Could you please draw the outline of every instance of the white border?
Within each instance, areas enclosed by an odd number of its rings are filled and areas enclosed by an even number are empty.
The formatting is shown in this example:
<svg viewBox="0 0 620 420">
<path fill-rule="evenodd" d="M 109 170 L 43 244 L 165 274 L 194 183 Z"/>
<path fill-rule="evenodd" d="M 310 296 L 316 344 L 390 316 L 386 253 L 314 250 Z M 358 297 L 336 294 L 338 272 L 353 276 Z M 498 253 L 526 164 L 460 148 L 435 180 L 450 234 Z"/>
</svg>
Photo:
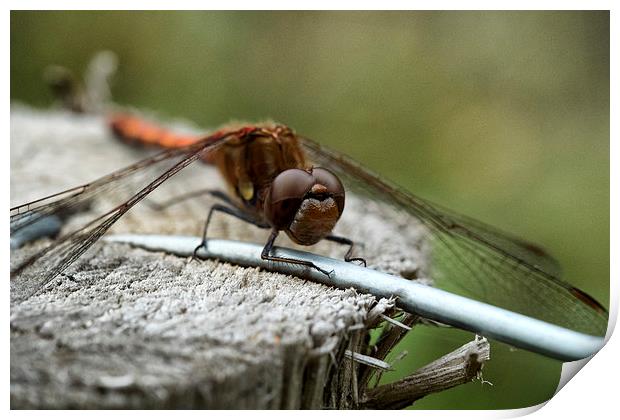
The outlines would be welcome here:
<svg viewBox="0 0 620 420">
<path fill-rule="evenodd" d="M 618 20 L 616 13 L 618 9 L 613 1 L 506 1 L 501 3 L 486 1 L 471 1 L 466 3 L 459 1 L 416 2 L 387 0 L 380 2 L 340 2 L 319 0 L 305 3 L 267 0 L 259 2 L 237 1 L 222 3 L 179 0 L 173 2 L 151 1 L 136 1 L 132 2 L 115 0 L 86 2 L 77 0 L 58 1 L 53 4 L 44 0 L 7 1 L 9 7 L 16 10 L 41 9 L 157 9 L 165 10 L 180 9 L 196 10 L 206 8 L 217 10 L 250 9 L 369 9 L 409 9 L 413 6 L 418 10 L 456 9 L 461 10 L 611 10 L 611 116 L 617 116 L 618 85 L 617 81 L 618 67 Z M 575 378 L 571 381 L 542 409 L 531 414 L 532 418 L 609 418 L 608 413 L 617 412 L 617 394 L 615 387 L 618 370 L 617 354 L 619 348 L 618 339 L 611 337 L 605 348 L 595 356 Z M 617 188 L 619 155 L 617 122 L 612 117 L 611 122 L 611 242 L 611 261 L 618 260 L 618 224 L 613 216 L 620 211 Z M 496 411 L 456 411 L 392 412 L 389 416 L 423 416 L 427 418 L 498 418 L 513 417 L 532 412 L 535 408 L 518 410 Z M 8 148 L 9 128 L 9 105 L 10 67 L 5 64 L 2 68 L 4 84 L 4 116 L 5 120 L 3 148 Z M 620 276 L 618 265 L 611 265 L 611 332 L 617 318 L 618 304 L 618 285 L 617 280 Z M 4 382 L 3 391 L 5 407 L 9 409 L 9 335 L 5 333 L 2 349 L 5 362 L 2 368 Z M 4 209 L 9 207 L 8 187 L 9 183 L 9 153 L 5 149 L 2 155 L 5 192 L 3 199 Z M 4 16 L 6 38 L 2 46 L 5 57 L 10 57 L 10 14 L 8 8 Z M 291 415 L 284 412 L 254 412 L 240 414 L 259 418 L 263 416 L 271 418 Z M 321 416 L 354 417 L 375 415 L 374 413 L 344 412 L 335 413 L 327 412 Z M 44 414 L 53 418 L 68 418 L 85 415 L 80 412 L 63 412 L 55 411 Z M 120 411 L 113 414 L 106 412 L 91 412 L 90 415 L 103 418 L 111 415 L 123 417 L 134 416 L 138 413 Z M 199 412 L 183 412 L 188 417 L 230 415 L 235 414 L 223 412 L 214 412 L 207 414 Z M 10 314 L 7 296 L 5 292 L 4 326 L 8 326 Z M 11 415 L 22 417 L 40 415 L 39 413 L 11 411 Z M 158 417 L 168 416 L 166 412 L 149 412 L 145 415 Z M 8 247 L 3 248 L 3 261 L 9 262 Z M 4 238 L 8 237 L 8 223 L 2 225 Z M 299 412 L 295 416 L 313 416 L 315 413 Z"/>
</svg>

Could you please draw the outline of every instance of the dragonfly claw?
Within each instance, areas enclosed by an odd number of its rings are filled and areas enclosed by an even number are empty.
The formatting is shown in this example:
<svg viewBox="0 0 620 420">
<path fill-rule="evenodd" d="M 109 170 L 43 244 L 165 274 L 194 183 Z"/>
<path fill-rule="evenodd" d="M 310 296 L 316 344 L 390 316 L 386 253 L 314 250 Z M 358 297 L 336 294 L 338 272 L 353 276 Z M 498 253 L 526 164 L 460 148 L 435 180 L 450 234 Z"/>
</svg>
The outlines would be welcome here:
<svg viewBox="0 0 620 420">
<path fill-rule="evenodd" d="M 356 261 L 361 262 L 360 266 L 368 267 L 367 266 L 366 259 L 357 257 L 358 258 L 352 258 L 345 261 L 350 262 Z"/>
<path fill-rule="evenodd" d="M 206 242 L 204 241 L 196 247 L 193 252 L 192 255 L 189 260 L 190 262 L 197 259 L 197 252 L 202 248 L 204 248 L 206 252 L 207 249 Z"/>
</svg>

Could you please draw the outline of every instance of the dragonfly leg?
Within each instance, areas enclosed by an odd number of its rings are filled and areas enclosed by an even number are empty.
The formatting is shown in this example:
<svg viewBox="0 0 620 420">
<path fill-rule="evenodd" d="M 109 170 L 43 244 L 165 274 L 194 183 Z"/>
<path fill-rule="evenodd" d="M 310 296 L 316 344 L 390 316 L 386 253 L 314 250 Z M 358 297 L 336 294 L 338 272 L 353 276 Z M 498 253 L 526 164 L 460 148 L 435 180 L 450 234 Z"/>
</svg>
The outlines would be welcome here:
<svg viewBox="0 0 620 420">
<path fill-rule="evenodd" d="M 366 268 L 366 259 L 357 257 L 352 258 L 353 249 L 355 244 L 352 240 L 344 237 L 333 235 L 328 235 L 325 239 L 330 241 L 349 246 L 349 248 L 344 258 L 345 262 L 360 261 Z"/>
<path fill-rule="evenodd" d="M 194 250 L 192 258 L 195 258 L 199 249 L 207 247 L 207 232 L 213 213 L 217 211 L 234 216 L 244 221 L 252 224 L 260 228 L 269 228 L 269 225 L 257 220 L 236 207 L 230 207 L 220 204 L 214 204 L 210 209 L 203 230 L 202 241 Z M 212 191 L 221 194 L 225 197 L 228 198 L 225 194 L 219 191 Z"/>
<path fill-rule="evenodd" d="M 201 189 L 199 190 L 193 191 L 173 197 L 167 200 L 160 203 L 152 201 L 146 201 L 145 204 L 154 210 L 160 211 L 177 204 L 179 204 L 189 199 L 205 195 L 210 195 L 216 198 L 218 198 L 227 203 L 234 206 L 232 199 L 226 194 L 220 190 L 206 189 Z"/>
<path fill-rule="evenodd" d="M 319 271 L 329 277 L 332 273 L 318 267 L 313 262 L 299 259 L 279 257 L 271 256 L 270 253 L 273 247 L 274 242 L 279 233 L 275 228 L 271 233 L 267 242 L 261 253 L 261 258 L 265 260 L 285 263 L 289 263 L 302 265 L 310 267 Z"/>
</svg>

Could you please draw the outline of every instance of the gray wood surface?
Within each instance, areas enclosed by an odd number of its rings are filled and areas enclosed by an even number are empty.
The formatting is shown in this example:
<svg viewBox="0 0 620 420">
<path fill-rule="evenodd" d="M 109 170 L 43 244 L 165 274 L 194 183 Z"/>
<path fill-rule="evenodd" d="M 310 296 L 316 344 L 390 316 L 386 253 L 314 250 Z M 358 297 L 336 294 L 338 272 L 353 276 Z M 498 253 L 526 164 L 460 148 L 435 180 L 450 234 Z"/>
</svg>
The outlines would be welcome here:
<svg viewBox="0 0 620 420">
<path fill-rule="evenodd" d="M 428 393 L 474 379 L 488 356 L 488 343 L 473 342 L 467 350 L 448 357 L 456 377 L 435 386 L 437 375 L 421 372 L 436 379 L 422 392 L 407 394 L 406 385 L 395 384 L 392 394 L 385 388 L 370 390 L 371 378 L 380 369 L 359 362 L 361 354 L 389 362 L 388 352 L 404 335 L 405 329 L 385 323 L 383 316 L 395 315 L 394 301 L 382 300 L 350 290 L 338 290 L 293 277 L 211 261 L 193 261 L 116 244 L 98 243 L 60 276 L 23 302 L 11 301 L 11 407 L 21 408 L 400 408 Z M 107 131 L 102 117 L 78 116 L 61 111 L 39 111 L 14 104 L 11 113 L 11 205 L 19 204 L 92 180 L 152 153 L 116 143 Z M 371 267 L 425 282 L 426 256 L 419 226 L 404 225 L 400 215 L 368 200 L 348 196 L 345 213 L 335 232 L 361 242 L 356 254 L 366 257 Z M 210 202 L 201 196 L 158 211 L 148 204 L 136 207 L 111 229 L 116 232 L 199 234 Z M 223 187 L 215 170 L 197 163 L 163 185 L 147 201 L 162 202 L 183 193 L 209 187 Z M 214 220 L 213 236 L 263 243 L 268 233 L 224 216 Z M 345 248 L 322 242 L 309 250 L 336 257 L 343 255 Z M 67 231 L 85 221 L 109 202 L 102 201 L 70 221 Z M 368 346 L 369 330 L 382 325 L 377 346 Z M 11 281 L 11 295 L 20 292 L 20 278 Z M 113 190 L 109 196 L 128 194 L 135 185 L 127 184 L 127 191 Z M 190 125 L 176 121 L 178 129 L 196 131 Z M 413 326 L 419 318 L 407 315 L 403 322 Z M 12 260 L 28 250 L 12 252 Z M 284 237 L 277 243 L 292 246 Z M 385 403 L 377 403 L 378 394 Z"/>
</svg>

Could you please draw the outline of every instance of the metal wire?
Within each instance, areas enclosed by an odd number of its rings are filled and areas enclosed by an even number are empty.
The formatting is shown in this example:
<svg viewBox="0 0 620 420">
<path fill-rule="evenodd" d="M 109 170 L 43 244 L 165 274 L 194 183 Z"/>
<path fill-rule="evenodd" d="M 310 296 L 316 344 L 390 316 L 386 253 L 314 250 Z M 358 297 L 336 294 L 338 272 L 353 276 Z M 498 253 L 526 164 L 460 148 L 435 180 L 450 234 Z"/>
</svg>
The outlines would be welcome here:
<svg viewBox="0 0 620 420">
<path fill-rule="evenodd" d="M 460 296 L 393 275 L 387 274 L 346 262 L 288 248 L 274 247 L 271 254 L 280 257 L 306 260 L 331 273 L 329 277 L 319 271 L 300 265 L 274 262 L 261 259 L 262 245 L 227 240 L 211 239 L 208 243 L 208 251 L 200 249 L 196 257 L 206 259 L 217 259 L 243 266 L 258 267 L 308 279 L 338 288 L 353 288 L 362 293 L 368 293 L 378 297 L 397 297 L 398 306 L 405 310 L 442 323 L 473 332 L 524 349 L 564 361 L 572 361 L 589 357 L 603 346 L 605 338 L 588 335 L 471 299 Z M 154 251 L 161 251 L 181 256 L 191 256 L 201 241 L 199 237 L 155 235 L 129 235 L 105 236 L 106 241 L 124 243 Z"/>
</svg>

